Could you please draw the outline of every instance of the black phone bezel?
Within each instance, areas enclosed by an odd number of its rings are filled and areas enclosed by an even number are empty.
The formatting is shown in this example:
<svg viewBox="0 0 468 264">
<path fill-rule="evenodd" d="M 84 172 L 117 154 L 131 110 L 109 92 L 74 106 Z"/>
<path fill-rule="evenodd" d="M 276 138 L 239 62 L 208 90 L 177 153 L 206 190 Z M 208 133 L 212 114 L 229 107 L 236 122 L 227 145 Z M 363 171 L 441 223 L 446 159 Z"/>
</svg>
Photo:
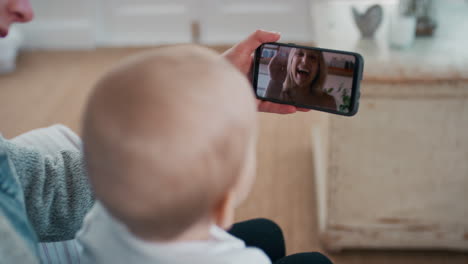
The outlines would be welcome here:
<svg viewBox="0 0 468 264">
<path fill-rule="evenodd" d="M 334 114 L 345 116 L 353 116 L 357 113 L 359 108 L 360 88 L 360 83 L 362 79 L 363 75 L 364 60 L 362 56 L 358 53 L 339 50 L 327 49 L 323 48 L 306 46 L 289 43 L 271 42 L 267 42 L 269 43 L 264 43 L 257 48 L 254 54 L 254 60 L 252 72 L 252 82 L 254 90 L 255 96 L 259 99 L 266 101 L 269 101 L 282 104 L 292 105 L 297 107 L 311 109 Z M 257 91 L 257 86 L 259 71 L 259 61 L 261 57 L 261 51 L 265 45 L 275 45 L 289 47 L 323 51 L 324 52 L 338 53 L 342 54 L 351 55 L 356 58 L 355 69 L 353 75 L 353 85 L 352 89 L 350 111 L 346 113 L 342 112 L 338 110 L 333 110 L 316 106 L 303 105 L 284 102 L 280 100 L 258 96 Z"/>
</svg>

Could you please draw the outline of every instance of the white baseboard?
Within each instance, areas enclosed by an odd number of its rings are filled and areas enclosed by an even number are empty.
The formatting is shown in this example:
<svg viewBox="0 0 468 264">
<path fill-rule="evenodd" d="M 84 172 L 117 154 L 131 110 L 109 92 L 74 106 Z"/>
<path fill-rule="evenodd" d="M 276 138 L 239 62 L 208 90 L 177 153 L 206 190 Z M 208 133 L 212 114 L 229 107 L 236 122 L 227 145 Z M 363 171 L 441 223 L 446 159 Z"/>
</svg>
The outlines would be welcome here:
<svg viewBox="0 0 468 264">
<path fill-rule="evenodd" d="M 92 23 L 88 20 L 82 19 L 84 20 L 66 21 L 59 21 L 55 20 L 43 21 L 32 23 L 23 27 L 25 39 L 23 46 L 24 49 L 53 49 L 58 50 L 81 49 L 91 49 L 96 47 L 95 34 L 95 30 Z"/>
</svg>

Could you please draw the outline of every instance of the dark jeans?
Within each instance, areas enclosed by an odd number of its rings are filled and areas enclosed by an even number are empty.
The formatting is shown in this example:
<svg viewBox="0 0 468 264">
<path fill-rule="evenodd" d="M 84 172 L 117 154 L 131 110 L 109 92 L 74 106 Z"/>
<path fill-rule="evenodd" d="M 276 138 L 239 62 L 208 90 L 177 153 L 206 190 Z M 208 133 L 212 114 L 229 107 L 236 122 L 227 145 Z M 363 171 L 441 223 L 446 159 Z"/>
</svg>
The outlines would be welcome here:
<svg viewBox="0 0 468 264">
<path fill-rule="evenodd" d="M 234 224 L 229 233 L 243 240 L 247 246 L 257 247 L 264 251 L 274 264 L 332 264 L 332 262 L 325 256 L 320 253 L 315 252 L 311 253 L 301 253 L 288 256 L 285 256 L 285 244 L 283 234 L 279 226 L 270 220 L 264 219 L 255 219 Z"/>
</svg>

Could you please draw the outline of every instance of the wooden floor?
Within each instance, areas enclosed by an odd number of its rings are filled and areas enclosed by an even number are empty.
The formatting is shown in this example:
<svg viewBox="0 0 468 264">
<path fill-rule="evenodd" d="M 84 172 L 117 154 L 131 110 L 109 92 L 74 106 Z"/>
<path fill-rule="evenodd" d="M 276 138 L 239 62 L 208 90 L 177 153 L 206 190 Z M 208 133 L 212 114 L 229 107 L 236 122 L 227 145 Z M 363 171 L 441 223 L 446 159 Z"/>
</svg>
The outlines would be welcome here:
<svg viewBox="0 0 468 264">
<path fill-rule="evenodd" d="M 284 230 L 289 254 L 307 251 L 322 251 L 318 240 L 312 157 L 310 145 L 311 134 L 310 129 L 311 125 L 326 125 L 326 114 L 311 112 L 285 116 L 270 114 L 260 114 L 261 129 L 258 150 L 258 178 L 248 201 L 238 211 L 237 220 L 259 217 L 274 219 Z M 99 49 L 94 51 L 52 52 L 30 52 L 21 54 L 19 58 L 18 69 L 14 74 L 0 77 L 0 107 L 1 133 L 8 138 L 37 127 L 41 127 L 57 123 L 63 123 L 79 133 L 80 127 L 80 116 L 86 99 L 92 85 L 101 74 L 111 65 L 123 57 L 135 52 L 140 49 Z M 381 264 L 400 263 L 411 264 L 468 263 L 468 254 L 443 252 L 387 251 L 350 251 L 338 254 L 325 253 L 336 263 L 348 264 L 369 263 Z"/>
</svg>

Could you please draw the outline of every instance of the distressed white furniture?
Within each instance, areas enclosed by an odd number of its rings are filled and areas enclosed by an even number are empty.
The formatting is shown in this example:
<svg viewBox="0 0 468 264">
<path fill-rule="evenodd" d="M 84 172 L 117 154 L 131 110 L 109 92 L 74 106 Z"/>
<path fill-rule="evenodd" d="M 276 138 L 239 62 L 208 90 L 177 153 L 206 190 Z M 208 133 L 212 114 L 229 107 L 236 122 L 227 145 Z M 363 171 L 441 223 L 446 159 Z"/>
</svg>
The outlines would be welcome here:
<svg viewBox="0 0 468 264">
<path fill-rule="evenodd" d="M 442 17 L 435 38 L 417 40 L 413 47 L 407 50 L 389 50 L 383 40 L 363 41 L 353 39 L 340 47 L 336 42 L 319 42 L 320 46 L 333 44 L 337 48 L 355 50 L 363 54 L 366 62 L 360 109 L 356 117 L 350 118 L 331 116 L 326 127 L 315 128 L 313 135 L 315 174 L 317 188 L 321 241 L 328 250 L 357 248 L 426 249 L 468 250 L 468 51 L 468 37 L 458 35 L 468 24 L 468 20 L 462 16 L 468 12 L 468 5 L 463 1 L 453 1 L 442 9 L 448 16 Z"/>
</svg>

